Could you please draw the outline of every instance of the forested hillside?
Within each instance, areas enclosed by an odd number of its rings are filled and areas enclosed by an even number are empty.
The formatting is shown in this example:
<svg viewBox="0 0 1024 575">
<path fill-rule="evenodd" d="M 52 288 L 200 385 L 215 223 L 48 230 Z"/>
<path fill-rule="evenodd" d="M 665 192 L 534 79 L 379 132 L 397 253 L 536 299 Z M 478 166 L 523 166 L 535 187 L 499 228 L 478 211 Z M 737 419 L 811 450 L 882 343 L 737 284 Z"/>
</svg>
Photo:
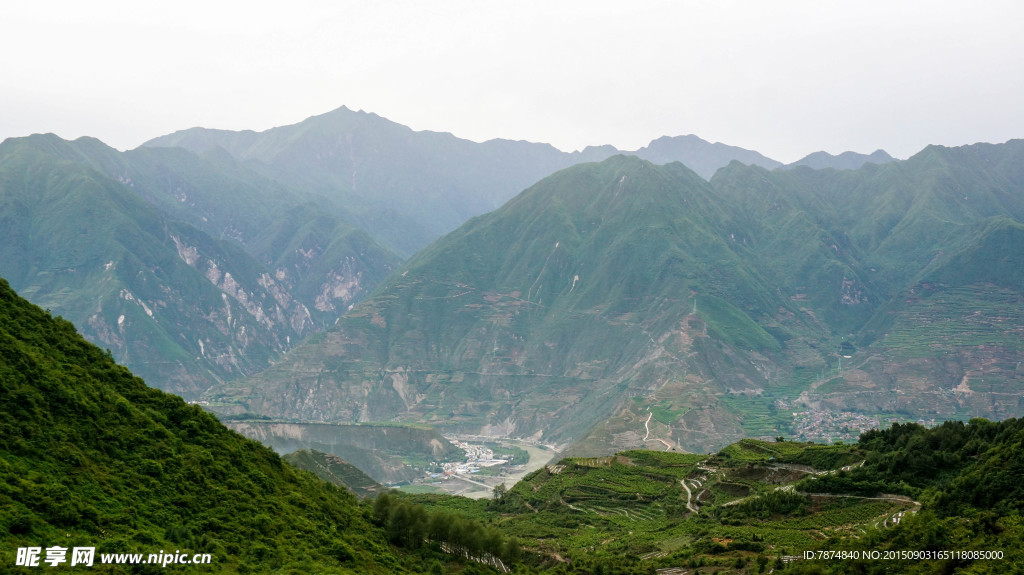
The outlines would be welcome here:
<svg viewBox="0 0 1024 575">
<path fill-rule="evenodd" d="M 1024 456 L 1024 420 L 1014 419 L 1001 422 L 973 419 L 967 424 L 951 421 L 931 430 L 915 424 L 894 425 L 890 429 L 865 433 L 857 445 L 868 454 L 864 465 L 841 474 L 812 478 L 799 483 L 797 489 L 874 497 L 881 493 L 903 494 L 921 501 L 921 512 L 904 516 L 893 530 L 868 531 L 859 538 L 830 539 L 818 547 L 860 556 L 860 560 L 834 561 L 817 559 L 797 564 L 796 573 L 860 573 L 889 572 L 912 573 L 1014 573 L 1024 568 L 1024 524 L 1020 523 L 1024 505 L 1024 491 L 1021 486 Z M 873 558 L 876 551 L 884 560 Z"/>
<path fill-rule="evenodd" d="M 0 552 L 9 559 L 20 546 L 95 546 L 98 553 L 147 553 L 174 548 L 213 556 L 212 570 L 366 573 L 417 572 L 488 572 L 510 562 L 518 572 L 647 573 L 654 569 L 681 569 L 704 573 L 758 573 L 781 568 L 800 573 L 922 572 L 1010 573 L 1024 563 L 1022 533 L 1024 430 L 1021 420 L 949 422 L 931 430 L 911 423 L 864 434 L 856 445 L 827 446 L 785 441 L 742 440 L 711 456 L 645 451 L 625 452 L 613 457 L 568 459 L 545 467 L 489 502 L 438 496 L 379 496 L 373 509 L 359 506 L 353 496 L 287 464 L 267 449 L 229 431 L 201 409 L 149 387 L 75 333 L 72 325 L 18 298 L 4 281 L 0 286 Z M 895 552 L 892 559 L 805 559 L 804 551 Z M 901 551 L 933 553 L 930 559 L 907 558 Z"/>
<path fill-rule="evenodd" d="M 95 547 L 97 564 L 101 553 L 157 553 L 163 550 L 212 554 L 210 572 L 371 573 L 424 572 L 431 562 L 448 561 L 449 555 L 439 554 L 400 555 L 391 550 L 384 532 L 371 524 L 368 508 L 360 507 L 352 494 L 288 465 L 268 449 L 223 427 L 212 415 L 173 396 L 151 388 L 78 335 L 71 324 L 21 299 L 0 279 L 0 555 L 3 565 L 12 565 L 18 547 Z M 460 571 L 460 564 L 453 563 L 445 569 Z"/>
</svg>

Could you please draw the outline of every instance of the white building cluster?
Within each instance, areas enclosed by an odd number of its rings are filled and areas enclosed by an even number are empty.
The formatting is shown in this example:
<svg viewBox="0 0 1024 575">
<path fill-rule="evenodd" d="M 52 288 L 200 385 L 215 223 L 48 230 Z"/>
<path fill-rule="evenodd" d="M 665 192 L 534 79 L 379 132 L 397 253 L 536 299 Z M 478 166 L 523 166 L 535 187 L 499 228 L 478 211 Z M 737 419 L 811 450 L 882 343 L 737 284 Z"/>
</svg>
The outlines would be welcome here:
<svg viewBox="0 0 1024 575">
<path fill-rule="evenodd" d="M 456 474 L 463 475 L 477 473 L 483 467 L 489 467 L 506 464 L 509 460 L 501 459 L 496 459 L 492 449 L 479 445 L 475 445 L 452 439 L 452 443 L 466 452 L 466 462 L 451 462 L 443 464 L 444 473 L 448 475 Z"/>
</svg>

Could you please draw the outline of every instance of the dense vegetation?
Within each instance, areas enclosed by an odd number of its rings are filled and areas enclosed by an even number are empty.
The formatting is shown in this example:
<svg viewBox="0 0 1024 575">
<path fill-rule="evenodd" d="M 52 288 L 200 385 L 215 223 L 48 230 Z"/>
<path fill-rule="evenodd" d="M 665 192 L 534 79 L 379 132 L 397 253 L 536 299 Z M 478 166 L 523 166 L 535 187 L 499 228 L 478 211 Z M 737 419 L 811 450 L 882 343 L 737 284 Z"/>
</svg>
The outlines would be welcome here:
<svg viewBox="0 0 1024 575">
<path fill-rule="evenodd" d="M 498 529 L 469 520 L 458 514 L 441 510 L 427 511 L 424 506 L 401 499 L 391 493 L 382 493 L 374 500 L 374 518 L 377 524 L 384 528 L 391 543 L 409 549 L 418 549 L 428 544 L 442 544 L 451 548 L 453 553 L 467 556 L 479 562 L 494 564 L 497 557 L 506 567 L 514 565 L 520 559 L 521 549 L 516 537 L 507 537 Z"/>
<path fill-rule="evenodd" d="M 439 495 L 411 495 L 403 497 L 427 508 L 428 512 L 458 512 L 490 525 L 519 540 L 523 550 L 521 572 L 588 573 L 649 573 L 656 569 L 680 568 L 731 571 L 742 563 L 741 573 L 773 561 L 781 554 L 814 543 L 816 532 L 843 532 L 851 521 L 867 524 L 892 514 L 906 506 L 897 502 L 827 501 L 776 489 L 808 474 L 779 468 L 765 455 L 735 461 L 721 454 L 713 457 L 667 452 L 629 451 L 610 458 L 569 458 L 538 471 L 490 501 L 474 501 Z M 794 453 L 823 446 L 786 444 L 787 451 Z M 776 445 L 763 442 L 747 442 L 749 449 L 767 449 Z M 830 449 L 849 453 L 849 446 Z"/>
<path fill-rule="evenodd" d="M 891 561 L 887 566 L 909 573 L 952 572 L 956 571 L 1001 573 L 1018 572 L 1024 565 L 1024 481 L 1024 420 L 1012 419 L 1000 422 L 974 419 L 969 422 L 947 422 L 931 430 L 916 424 L 894 425 L 889 429 L 871 431 L 861 436 L 860 445 L 868 454 L 865 464 L 842 474 L 805 480 L 799 487 L 810 491 L 875 495 L 882 493 L 904 493 L 922 501 L 922 512 L 908 516 L 889 532 L 869 532 L 860 540 L 828 541 L 827 546 L 834 549 L 853 550 L 1001 552 L 1001 558 L 978 560 L 952 557 L 930 561 Z M 807 566 L 806 572 L 881 572 L 883 565 L 866 560 L 837 566 L 824 562 Z"/>
<path fill-rule="evenodd" d="M 787 572 L 800 573 L 1015 573 L 1024 563 L 1024 524 L 1021 520 L 1024 491 L 1020 481 L 1024 456 L 1024 421 L 991 422 L 977 419 L 968 422 L 949 422 L 932 429 L 911 423 L 865 433 L 855 445 L 824 445 L 782 441 L 770 442 L 746 439 L 710 456 L 646 451 L 623 452 L 615 457 L 566 459 L 538 471 L 488 502 L 436 495 L 400 496 L 412 506 L 423 505 L 426 515 L 457 511 L 519 539 L 523 552 L 519 571 L 587 574 L 644 573 L 675 569 L 698 574 Z M 889 558 L 805 558 L 807 551 L 866 552 L 890 553 Z M 900 551 L 932 552 L 961 551 L 959 558 L 906 558 Z M 977 555 L 987 550 L 1001 553 L 998 559 Z"/>
<path fill-rule="evenodd" d="M 383 530 L 373 524 L 369 507 L 360 506 L 351 494 L 288 465 L 267 448 L 227 430 L 210 413 L 148 386 L 126 369 L 114 363 L 109 354 L 84 341 L 70 324 L 18 298 L 6 282 L 0 280 L 0 555 L 5 565 L 14 560 L 16 548 L 32 546 L 95 546 L 99 553 L 150 553 L 178 549 L 190 553 L 211 553 L 213 561 L 210 571 L 306 573 L 314 572 L 361 573 L 423 572 L 453 557 L 433 550 L 413 555 L 394 553 Z M 468 561 L 467 573 L 485 568 Z M 139 572 L 159 572 L 159 568 L 142 568 Z M 463 569 L 454 562 L 446 570 Z"/>
</svg>

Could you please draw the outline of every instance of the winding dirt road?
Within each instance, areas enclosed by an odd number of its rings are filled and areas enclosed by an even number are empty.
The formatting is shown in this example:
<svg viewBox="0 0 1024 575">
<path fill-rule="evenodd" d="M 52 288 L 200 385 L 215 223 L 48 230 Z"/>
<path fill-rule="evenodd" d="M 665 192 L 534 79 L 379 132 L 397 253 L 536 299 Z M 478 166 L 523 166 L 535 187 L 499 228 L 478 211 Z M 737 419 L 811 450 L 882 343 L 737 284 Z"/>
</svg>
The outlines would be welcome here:
<svg viewBox="0 0 1024 575">
<path fill-rule="evenodd" d="M 681 479 L 680 482 L 682 486 L 686 492 L 687 496 L 686 506 L 688 510 L 694 513 L 698 513 L 698 508 L 692 504 L 692 494 L 690 489 L 686 483 L 685 479 Z"/>
</svg>

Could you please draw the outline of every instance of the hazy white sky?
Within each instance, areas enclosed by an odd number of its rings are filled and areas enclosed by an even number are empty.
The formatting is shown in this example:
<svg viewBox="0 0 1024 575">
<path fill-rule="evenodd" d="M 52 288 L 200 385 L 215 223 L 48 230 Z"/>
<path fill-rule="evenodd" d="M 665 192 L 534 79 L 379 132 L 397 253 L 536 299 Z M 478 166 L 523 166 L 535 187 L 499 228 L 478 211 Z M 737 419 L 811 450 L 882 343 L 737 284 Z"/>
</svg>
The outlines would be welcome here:
<svg viewBox="0 0 1024 575">
<path fill-rule="evenodd" d="M 566 150 L 607 143 L 633 150 L 660 136 L 689 134 L 757 150 L 780 161 L 791 162 L 815 150 L 870 152 L 879 147 L 905 158 L 930 143 L 957 145 L 1024 137 L 1024 2 L 774 1 L 577 1 L 241 2 L 35 1 L 11 0 L 0 7 L 0 138 L 50 131 L 69 139 L 90 134 L 120 149 L 132 148 L 153 137 L 192 126 L 262 130 L 346 106 L 375 113 L 418 130 L 436 130 L 479 141 L 497 137 L 547 142 Z"/>
</svg>

